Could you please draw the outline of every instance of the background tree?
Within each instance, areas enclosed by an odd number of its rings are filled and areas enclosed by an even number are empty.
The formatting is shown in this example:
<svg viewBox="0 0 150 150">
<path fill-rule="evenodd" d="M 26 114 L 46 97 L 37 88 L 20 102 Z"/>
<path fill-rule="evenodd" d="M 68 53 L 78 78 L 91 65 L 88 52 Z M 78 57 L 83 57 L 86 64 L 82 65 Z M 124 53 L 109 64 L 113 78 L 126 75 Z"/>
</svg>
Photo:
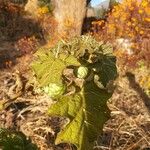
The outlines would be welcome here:
<svg viewBox="0 0 150 150">
<path fill-rule="evenodd" d="M 78 2 L 74 0 L 52 0 L 52 2 L 54 6 L 54 15 L 58 23 L 58 34 L 66 34 L 70 36 L 74 36 L 79 35 L 82 33 L 82 28 L 84 17 L 85 19 L 87 9 L 86 9 L 88 4 L 90 3 L 90 0 L 78 0 Z"/>
<path fill-rule="evenodd" d="M 87 10 L 87 6 L 89 5 L 91 0 L 78 0 L 78 2 L 74 0 L 52 0 L 49 2 L 53 5 L 54 9 L 53 13 L 56 20 L 58 24 L 58 28 L 57 29 L 58 35 L 63 35 L 72 36 L 81 35 L 82 31 L 82 29 L 83 21 L 86 15 Z M 28 1 L 25 7 L 25 10 L 33 15 L 37 15 L 36 14 L 38 7 L 38 1 L 40 0 L 28 0 Z"/>
</svg>

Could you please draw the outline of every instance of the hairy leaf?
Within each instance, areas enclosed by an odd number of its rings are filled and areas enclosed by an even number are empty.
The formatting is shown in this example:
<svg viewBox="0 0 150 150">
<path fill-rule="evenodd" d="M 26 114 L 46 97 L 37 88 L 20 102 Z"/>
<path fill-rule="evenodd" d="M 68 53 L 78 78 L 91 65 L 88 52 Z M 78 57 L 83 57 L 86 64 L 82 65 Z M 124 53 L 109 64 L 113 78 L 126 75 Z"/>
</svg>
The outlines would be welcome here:
<svg viewBox="0 0 150 150">
<path fill-rule="evenodd" d="M 34 71 L 34 72 L 41 87 L 46 86 L 50 83 L 54 83 L 61 84 L 62 82 L 62 73 L 65 68 L 70 65 L 76 65 L 76 66 L 80 64 L 74 56 L 68 56 L 64 54 L 59 55 L 56 59 L 53 53 L 49 51 L 49 52 L 38 51 L 36 55 L 38 58 L 33 62 L 31 66 Z"/>
<path fill-rule="evenodd" d="M 105 88 L 107 84 L 110 80 L 114 80 L 116 78 L 117 74 L 116 61 L 114 56 L 111 56 L 105 55 L 100 57 L 99 57 L 97 62 L 93 64 L 92 65 L 94 69 L 95 67 L 95 71 L 98 76 L 99 76 L 99 80 L 103 85 Z"/>
<path fill-rule="evenodd" d="M 94 140 L 97 138 L 97 134 L 101 131 L 104 124 L 109 117 L 109 112 L 108 108 L 106 104 L 107 100 L 110 98 L 111 94 L 109 94 L 105 91 L 104 90 L 100 90 L 94 83 L 90 82 L 89 81 L 79 93 L 75 93 L 74 95 L 66 96 L 61 97 L 58 102 L 53 105 L 48 111 L 49 115 L 53 116 L 53 115 L 66 117 L 70 119 L 70 123 L 59 133 L 56 140 L 56 144 L 63 143 L 71 143 L 77 146 L 79 150 L 90 150 L 92 149 Z"/>
</svg>

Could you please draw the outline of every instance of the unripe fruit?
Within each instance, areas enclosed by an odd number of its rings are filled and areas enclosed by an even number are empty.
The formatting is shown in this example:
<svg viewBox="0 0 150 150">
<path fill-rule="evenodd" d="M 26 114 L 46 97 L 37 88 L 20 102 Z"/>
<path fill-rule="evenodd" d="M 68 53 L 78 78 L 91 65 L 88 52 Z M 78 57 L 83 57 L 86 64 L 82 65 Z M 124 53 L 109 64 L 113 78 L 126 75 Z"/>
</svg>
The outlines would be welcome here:
<svg viewBox="0 0 150 150">
<path fill-rule="evenodd" d="M 66 86 L 62 84 L 61 85 L 53 83 L 50 83 L 49 85 L 43 88 L 43 91 L 47 94 L 52 98 L 57 98 L 63 94 L 65 92 Z"/>
<path fill-rule="evenodd" d="M 83 66 L 80 66 L 77 70 L 77 77 L 81 79 L 87 78 L 86 77 L 88 74 L 88 68 Z"/>
</svg>

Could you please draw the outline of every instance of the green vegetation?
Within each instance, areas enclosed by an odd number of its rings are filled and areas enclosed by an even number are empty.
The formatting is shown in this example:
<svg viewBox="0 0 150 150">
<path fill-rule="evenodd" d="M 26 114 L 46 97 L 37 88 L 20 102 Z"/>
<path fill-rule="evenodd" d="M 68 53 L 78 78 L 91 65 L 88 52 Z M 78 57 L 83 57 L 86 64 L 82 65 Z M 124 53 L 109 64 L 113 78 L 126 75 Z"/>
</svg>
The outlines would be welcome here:
<svg viewBox="0 0 150 150">
<path fill-rule="evenodd" d="M 112 93 L 108 93 L 106 88 L 105 88 L 109 81 L 114 80 L 117 74 L 117 71 L 115 62 L 115 58 L 112 54 L 112 47 L 108 44 L 103 44 L 103 42 L 99 42 L 95 41 L 92 37 L 88 36 L 83 36 L 74 38 L 68 42 L 63 41 L 59 42 L 56 46 L 52 48 L 47 50 L 43 49 L 38 50 L 36 54 L 36 60 L 32 64 L 32 68 L 34 72 L 40 88 L 42 89 L 51 84 L 62 84 L 67 85 L 66 92 L 64 93 L 60 91 L 62 95 L 58 98 L 54 98 L 58 101 L 48 109 L 48 114 L 51 116 L 60 116 L 64 117 L 69 118 L 70 122 L 66 126 L 57 136 L 55 143 L 57 144 L 64 143 L 71 143 L 75 145 L 79 150 L 91 150 L 96 139 L 98 134 L 102 131 L 104 123 L 108 120 L 109 116 L 109 110 L 107 106 L 107 100 L 111 97 Z M 49 89 L 54 95 L 55 93 L 54 89 Z M 77 68 L 77 77 L 74 73 Z M 69 89 L 73 89 L 71 93 Z M 102 84 L 103 87 L 98 85 Z M 58 90 L 58 88 L 55 89 Z"/>
<path fill-rule="evenodd" d="M 38 150 L 38 149 L 36 145 L 31 143 L 31 140 L 26 138 L 26 137 L 23 133 L 10 130 L 2 128 L 0 128 L 0 149 L 5 150 Z"/>
</svg>

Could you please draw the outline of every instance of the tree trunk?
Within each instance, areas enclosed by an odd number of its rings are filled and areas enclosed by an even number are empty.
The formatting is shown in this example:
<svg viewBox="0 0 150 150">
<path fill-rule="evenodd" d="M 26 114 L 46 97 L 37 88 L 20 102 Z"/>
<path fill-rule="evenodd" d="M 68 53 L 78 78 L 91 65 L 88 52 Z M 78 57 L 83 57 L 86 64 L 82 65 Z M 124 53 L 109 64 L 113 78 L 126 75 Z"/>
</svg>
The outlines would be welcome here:
<svg viewBox="0 0 150 150">
<path fill-rule="evenodd" d="M 58 34 L 62 35 L 63 34 L 67 36 L 71 36 L 72 37 L 77 35 L 81 35 L 82 29 L 83 21 L 85 17 L 86 13 L 87 0 L 54 0 L 52 2 L 54 6 L 54 15 L 58 24 L 58 29 L 57 27 Z"/>
</svg>

